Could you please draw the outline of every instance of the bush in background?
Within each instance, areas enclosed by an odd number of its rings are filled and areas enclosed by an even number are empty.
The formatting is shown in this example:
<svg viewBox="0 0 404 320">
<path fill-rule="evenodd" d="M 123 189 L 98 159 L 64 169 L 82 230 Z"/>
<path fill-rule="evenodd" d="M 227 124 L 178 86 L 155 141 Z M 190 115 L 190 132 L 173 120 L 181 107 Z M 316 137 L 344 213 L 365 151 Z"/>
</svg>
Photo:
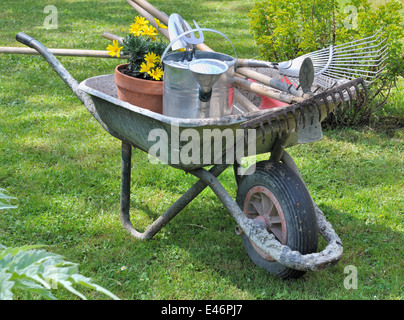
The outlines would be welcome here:
<svg viewBox="0 0 404 320">
<path fill-rule="evenodd" d="M 368 0 L 347 0 L 342 4 L 337 1 L 323 0 L 308 1 L 302 0 L 258 0 L 249 14 L 251 21 L 251 31 L 258 46 L 263 59 L 274 62 L 286 61 L 301 55 L 324 48 L 332 44 L 336 45 L 368 37 L 373 35 L 382 28 L 388 37 L 389 48 L 385 71 L 380 78 L 369 89 L 369 100 L 366 106 L 357 113 L 353 111 L 345 113 L 343 117 L 335 113 L 325 125 L 354 125 L 368 123 L 372 114 L 386 103 L 392 88 L 394 87 L 398 78 L 404 76 L 403 23 L 402 11 L 403 6 L 398 0 L 390 0 L 376 8 L 372 7 Z"/>
</svg>

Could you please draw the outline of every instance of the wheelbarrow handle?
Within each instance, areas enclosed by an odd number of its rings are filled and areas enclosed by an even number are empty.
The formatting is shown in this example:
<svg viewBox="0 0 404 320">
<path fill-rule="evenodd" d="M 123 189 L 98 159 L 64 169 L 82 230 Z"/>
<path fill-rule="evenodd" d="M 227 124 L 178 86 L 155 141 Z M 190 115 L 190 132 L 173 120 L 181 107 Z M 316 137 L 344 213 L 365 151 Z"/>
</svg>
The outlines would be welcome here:
<svg viewBox="0 0 404 320">
<path fill-rule="evenodd" d="M 32 37 L 22 32 L 19 32 L 16 36 L 16 40 L 21 43 L 29 47 L 33 48 L 33 45 L 31 44 L 35 39 Z"/>
<path fill-rule="evenodd" d="M 71 75 L 53 54 L 50 50 L 37 40 L 30 36 L 20 31 L 16 36 L 16 40 L 36 50 L 53 69 L 79 99 L 84 105 L 87 109 L 107 132 L 118 139 L 129 143 L 127 140 L 111 129 L 102 121 L 96 109 L 92 98 L 83 91 L 78 89 L 79 84 Z"/>
<path fill-rule="evenodd" d="M 77 89 L 78 87 L 78 83 L 62 65 L 52 53 L 41 43 L 32 37 L 20 31 L 16 36 L 16 40 L 36 50 L 55 71 L 78 97 L 84 104 L 83 98 L 85 100 L 85 94 Z"/>
</svg>

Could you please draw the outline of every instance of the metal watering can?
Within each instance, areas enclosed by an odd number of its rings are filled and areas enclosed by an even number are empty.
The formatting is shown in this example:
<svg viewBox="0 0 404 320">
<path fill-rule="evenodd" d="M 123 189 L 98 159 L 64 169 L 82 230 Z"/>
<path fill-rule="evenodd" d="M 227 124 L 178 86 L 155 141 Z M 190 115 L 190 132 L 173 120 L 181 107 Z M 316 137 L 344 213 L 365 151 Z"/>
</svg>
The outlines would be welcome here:
<svg viewBox="0 0 404 320">
<path fill-rule="evenodd" d="M 163 109 L 163 114 L 167 116 L 178 118 L 213 118 L 231 115 L 233 111 L 233 102 L 234 92 L 233 85 L 237 58 L 222 53 L 194 50 L 194 55 L 191 61 L 185 60 L 185 52 L 178 52 L 167 54 L 168 51 L 174 43 L 185 35 L 199 31 L 208 31 L 217 33 L 224 37 L 231 45 L 236 56 L 235 48 L 232 43 L 225 35 L 218 31 L 212 29 L 202 28 L 197 28 L 185 32 L 176 37 L 167 47 L 164 52 L 161 59 L 163 66 L 164 74 Z M 197 75 L 202 64 L 205 66 L 206 73 L 198 77 Z M 218 61 L 222 72 L 218 72 L 214 60 Z M 204 85 L 209 82 L 211 86 L 210 93 Z M 227 68 L 221 66 L 227 64 Z M 191 70 L 193 64 L 195 70 Z M 196 69 L 195 66 L 201 62 Z"/>
</svg>

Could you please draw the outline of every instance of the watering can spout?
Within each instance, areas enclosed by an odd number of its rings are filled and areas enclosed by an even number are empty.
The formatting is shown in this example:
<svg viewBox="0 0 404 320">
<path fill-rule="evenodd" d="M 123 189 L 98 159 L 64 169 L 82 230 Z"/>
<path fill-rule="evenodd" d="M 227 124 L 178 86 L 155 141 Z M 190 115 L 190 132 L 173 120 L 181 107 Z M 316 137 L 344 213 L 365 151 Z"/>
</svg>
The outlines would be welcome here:
<svg viewBox="0 0 404 320">
<path fill-rule="evenodd" d="M 228 70 L 228 65 L 220 60 L 212 59 L 198 59 L 191 62 L 188 66 L 189 70 L 192 72 L 200 87 L 200 91 L 204 93 L 210 92 L 214 84 L 216 83 L 220 76 Z"/>
<path fill-rule="evenodd" d="M 188 69 L 192 72 L 199 85 L 199 107 L 200 111 L 204 114 L 209 111 L 210 104 L 209 104 L 212 93 L 212 88 L 219 78 L 224 73 L 228 70 L 228 65 L 220 60 L 212 59 L 197 59 L 192 62 L 188 65 Z"/>
<path fill-rule="evenodd" d="M 237 58 L 225 54 L 216 52 L 208 52 L 197 50 L 191 50 L 192 55 L 192 59 L 184 59 L 184 52 L 176 52 L 166 55 L 171 46 L 186 35 L 203 31 L 210 31 L 222 35 L 231 45 L 234 51 L 235 57 L 237 56 L 234 46 L 226 36 L 215 30 L 203 28 L 199 28 L 186 31 L 172 40 L 160 58 L 163 63 L 164 75 L 163 114 L 170 117 L 194 119 L 195 118 L 213 118 L 231 115 L 233 111 L 233 91 L 232 89 L 236 67 Z M 188 67 L 193 62 L 204 59 L 210 59 L 222 62 L 227 66 L 215 66 L 221 71 L 217 72 L 209 72 L 209 75 L 197 75 L 201 72 L 194 72 Z M 209 112 L 204 113 L 200 112 L 201 108 L 201 100 L 209 103 Z M 214 75 L 214 73 L 218 73 L 223 75 Z M 200 68 L 202 65 L 194 66 Z M 213 93 L 211 90 L 213 86 Z"/>
</svg>

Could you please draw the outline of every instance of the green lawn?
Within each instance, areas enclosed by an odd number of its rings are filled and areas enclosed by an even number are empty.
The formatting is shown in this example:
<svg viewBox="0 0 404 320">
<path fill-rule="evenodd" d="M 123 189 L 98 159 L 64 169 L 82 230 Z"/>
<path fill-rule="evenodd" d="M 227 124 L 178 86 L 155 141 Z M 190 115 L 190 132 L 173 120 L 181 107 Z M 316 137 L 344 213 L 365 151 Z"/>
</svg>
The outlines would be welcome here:
<svg viewBox="0 0 404 320">
<path fill-rule="evenodd" d="M 0 186 L 17 198 L 18 209 L 0 212 L 0 243 L 10 247 L 28 244 L 46 244 L 50 250 L 80 264 L 80 272 L 123 299 L 364 299 L 403 299 L 403 186 L 403 129 L 378 130 L 376 124 L 369 128 L 326 131 L 321 141 L 291 148 L 289 152 L 296 162 L 311 194 L 343 241 L 344 253 L 338 265 L 324 271 L 307 273 L 303 278 L 293 281 L 281 281 L 256 266 L 249 260 L 240 239 L 234 232 L 235 223 L 212 192 L 207 189 L 178 216 L 150 241 L 138 241 L 121 228 L 119 216 L 120 174 L 120 142 L 105 132 L 42 58 L 34 56 L 0 54 Z M 16 33 L 23 31 L 33 36 L 49 47 L 104 50 L 110 42 L 101 36 L 103 30 L 118 33 L 132 22 L 135 12 L 124 0 L 66 0 L 26 1 L 24 7 L 14 0 L 2 0 L 0 7 L 0 46 L 21 46 L 14 39 Z M 141 230 L 161 214 L 196 181 L 194 177 L 166 166 L 149 164 L 146 153 L 134 151 L 131 205 L 132 223 Z M 169 14 L 176 12 L 189 21 L 196 20 L 200 26 L 216 29 L 227 35 L 235 45 L 239 58 L 258 58 L 258 51 L 248 30 L 249 21 L 246 15 L 254 1 L 203 1 L 153 1 L 153 5 Z M 112 73 L 117 60 L 107 59 L 61 57 L 60 61 L 78 81 L 97 75 Z M 379 114 L 379 118 L 392 116 L 401 123 L 404 116 L 402 93 L 398 92 Z M 48 30 L 42 26 L 47 14 L 42 11 L 48 3 L 58 8 L 58 29 Z M 346 266 L 356 266 L 358 273 L 358 289 L 345 289 Z M 208 36 L 207 44 L 216 50 L 231 54 L 231 48 L 213 34 Z M 219 179 L 234 197 L 236 190 L 232 169 L 228 169 Z M 68 293 L 55 291 L 60 299 L 76 298 Z M 105 298 L 101 294 L 87 292 L 91 299 Z"/>
</svg>

